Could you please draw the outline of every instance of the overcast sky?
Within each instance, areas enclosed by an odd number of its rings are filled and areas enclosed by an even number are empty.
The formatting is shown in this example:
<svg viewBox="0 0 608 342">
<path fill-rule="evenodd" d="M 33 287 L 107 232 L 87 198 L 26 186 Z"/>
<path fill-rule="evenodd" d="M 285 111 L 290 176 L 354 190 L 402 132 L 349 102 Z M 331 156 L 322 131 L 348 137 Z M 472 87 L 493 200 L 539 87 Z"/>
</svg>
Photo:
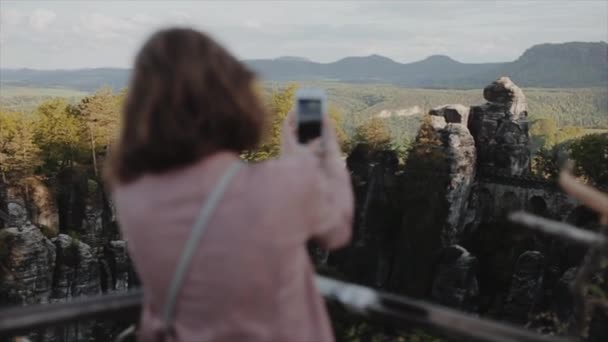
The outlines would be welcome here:
<svg viewBox="0 0 608 342">
<path fill-rule="evenodd" d="M 527 48 L 537 43 L 576 41 L 608 41 L 608 0 L 584 1 L 580 0 L 458 1 L 343 2 L 281 1 L 80 1 L 0 1 L 0 67 L 7 68 L 27 67 L 38 68 L 128 67 L 143 40 L 156 29 L 172 25 L 192 26 L 209 32 L 242 59 L 273 58 L 286 55 L 306 57 L 316 61 L 329 62 L 348 56 L 380 54 L 401 62 L 412 62 L 434 54 L 444 54 L 463 62 L 493 62 L 514 60 Z"/>
</svg>

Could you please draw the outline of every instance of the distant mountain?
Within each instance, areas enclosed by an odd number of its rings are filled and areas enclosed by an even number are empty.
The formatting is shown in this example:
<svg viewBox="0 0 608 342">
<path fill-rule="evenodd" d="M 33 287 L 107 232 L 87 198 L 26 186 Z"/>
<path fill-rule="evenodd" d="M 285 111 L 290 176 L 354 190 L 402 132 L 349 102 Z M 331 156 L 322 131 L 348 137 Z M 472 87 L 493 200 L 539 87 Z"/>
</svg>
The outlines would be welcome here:
<svg viewBox="0 0 608 342">
<path fill-rule="evenodd" d="M 0 69 L 0 84 L 4 84 L 20 86 L 51 88 L 65 88 L 83 91 L 93 91 L 102 87 L 110 87 L 114 89 L 120 89 L 125 87 L 128 81 L 130 70 L 117 68 L 94 68 L 92 69 L 58 70 L 9 69 Z"/>
<path fill-rule="evenodd" d="M 276 60 L 283 61 L 302 62 L 310 62 L 310 60 L 304 57 L 292 56 L 282 56 L 277 58 L 276 59 Z"/>
<path fill-rule="evenodd" d="M 375 55 L 360 57 L 348 57 L 332 63 L 318 63 L 307 61 L 250 60 L 245 62 L 265 79 L 277 81 L 293 81 L 332 80 L 347 82 L 357 82 L 390 83 L 408 87 L 441 88 L 477 88 L 485 86 L 488 82 L 503 75 L 508 75 L 518 84 L 528 87 L 577 87 L 608 86 L 608 44 L 604 42 L 593 43 L 579 42 L 558 44 L 543 44 L 534 46 L 525 51 L 516 61 L 499 63 L 462 63 L 444 55 L 434 55 L 420 61 L 411 63 L 398 63 L 386 57 Z"/>
<path fill-rule="evenodd" d="M 328 80 L 357 83 L 388 83 L 406 87 L 429 88 L 480 88 L 502 75 L 508 75 L 519 85 L 527 87 L 583 87 L 608 86 L 608 44 L 604 42 L 572 42 L 568 43 L 536 45 L 528 49 L 516 61 L 499 63 L 462 63 L 447 56 L 434 55 L 413 63 L 400 63 L 383 56 L 375 55 L 359 57 L 347 57 L 331 63 L 317 63 L 301 57 L 287 56 L 271 59 L 246 60 L 245 62 L 265 80 L 272 81 L 315 81 Z M 60 70 L 46 71 L 23 69 L 0 69 L 0 83 L 23 86 L 60 87 L 89 91 L 94 90 L 102 86 L 109 86 L 115 89 L 125 87 L 127 83 L 129 70 L 125 69 L 105 69 Z"/>
<path fill-rule="evenodd" d="M 504 66 L 504 73 L 509 75 L 523 85 L 563 87 L 582 87 L 590 85 L 608 85 L 608 46 L 607 42 L 592 43 L 572 42 L 561 44 L 543 44 L 534 46 L 525 51 L 523 55 L 517 60 Z"/>
</svg>

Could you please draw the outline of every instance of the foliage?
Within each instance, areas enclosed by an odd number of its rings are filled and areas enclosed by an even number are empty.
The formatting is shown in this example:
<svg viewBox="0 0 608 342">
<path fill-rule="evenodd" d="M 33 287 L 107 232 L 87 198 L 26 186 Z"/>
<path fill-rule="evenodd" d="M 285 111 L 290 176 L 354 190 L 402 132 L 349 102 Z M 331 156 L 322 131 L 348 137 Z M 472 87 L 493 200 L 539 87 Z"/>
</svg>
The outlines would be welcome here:
<svg viewBox="0 0 608 342">
<path fill-rule="evenodd" d="M 581 127 L 567 126 L 559 128 L 555 119 L 551 118 L 541 118 L 533 122 L 530 129 L 531 143 L 531 151 L 534 152 L 540 149 L 549 149 L 556 145 L 581 136 L 588 133 L 585 129 Z"/>
<path fill-rule="evenodd" d="M 292 83 L 283 88 L 272 90 L 268 97 L 267 101 L 268 113 L 269 119 L 261 145 L 257 150 L 244 152 L 242 156 L 245 160 L 252 161 L 261 161 L 270 158 L 276 157 L 280 153 L 281 133 L 283 123 L 288 113 L 292 110 L 294 102 L 294 97 L 298 86 Z M 329 106 L 328 114 L 336 129 L 336 134 L 339 143 L 344 151 L 348 145 L 348 138 L 346 132 L 342 129 L 343 121 L 343 115 L 341 111 L 334 106 Z"/>
<path fill-rule="evenodd" d="M 78 164 L 97 172 L 97 157 L 111 151 L 112 142 L 119 126 L 119 113 L 125 92 L 116 94 L 106 87 L 72 104 L 67 99 L 46 99 L 31 113 L 0 110 L 0 171 L 3 178 L 29 174 L 36 172 L 51 176 L 64 168 Z M 324 82 L 303 84 L 325 88 L 329 96 L 329 115 L 335 124 L 340 145 L 344 151 L 359 142 L 371 142 L 372 147 L 397 151 L 401 160 L 414 151 L 415 158 L 406 162 L 411 165 L 426 160 L 425 165 L 439 162 L 438 142 L 424 126 L 423 114 L 433 107 L 447 103 L 461 103 L 468 105 L 484 103 L 480 90 L 445 90 L 409 89 L 388 85 L 361 85 Z M 533 157 L 533 172 L 547 178 L 555 177 L 557 169 L 567 157 L 572 142 L 586 134 L 606 131 L 572 126 L 579 123 L 587 127 L 608 127 L 608 102 L 603 89 L 526 89 L 532 123 L 530 128 Z M 279 152 L 282 122 L 292 107 L 297 84 L 261 85 L 256 88 L 267 104 L 269 119 L 260 148 L 242 155 L 246 160 L 259 161 L 276 156 Z M 589 143 L 584 139 L 573 145 L 573 157 L 577 159 L 580 174 L 596 182 L 605 181 L 601 171 L 602 156 L 597 146 L 598 138 L 593 138 L 596 143 Z"/>
<path fill-rule="evenodd" d="M 292 108 L 295 92 L 298 86 L 294 84 L 290 84 L 281 89 L 275 90 L 270 94 L 270 98 L 267 100 L 268 114 L 268 121 L 260 147 L 254 151 L 248 151 L 243 154 L 243 158 L 250 161 L 259 161 L 274 157 L 278 155 L 280 151 L 281 137 L 281 131 L 284 119 Z"/>
<path fill-rule="evenodd" d="M 601 134 L 591 134 L 581 137 L 567 140 L 548 148 L 542 148 L 534 154 L 532 162 L 532 171 L 535 175 L 554 180 L 557 179 L 560 170 L 568 158 L 572 159 L 575 163 L 575 170 L 576 174 L 594 183 L 601 184 L 608 184 L 608 134 L 605 133 Z"/>
<path fill-rule="evenodd" d="M 108 89 L 103 89 L 73 105 L 62 98 L 55 98 L 44 101 L 31 113 L 16 112 L 8 110 L 0 110 L 0 171 L 4 182 L 13 177 L 17 178 L 36 173 L 52 176 L 67 167 L 72 167 L 77 164 L 84 165 L 96 164 L 96 155 L 107 150 L 119 127 L 119 109 L 125 93 L 114 94 Z"/>
<path fill-rule="evenodd" d="M 406 169 L 419 170 L 424 170 L 443 171 L 447 166 L 447 162 L 443 150 L 443 145 L 436 131 L 432 126 L 429 117 L 426 117 L 420 127 L 420 129 L 415 141 L 411 147 L 406 162 Z"/>
<path fill-rule="evenodd" d="M 108 144 L 113 140 L 118 130 L 120 113 L 120 108 L 122 104 L 124 93 L 122 93 L 117 96 L 112 93 L 111 89 L 104 88 L 99 90 L 92 95 L 84 98 L 76 105 L 70 108 L 72 114 L 80 117 L 85 123 L 88 131 L 89 129 L 93 137 L 96 141 L 104 142 Z"/>
<path fill-rule="evenodd" d="M 0 170 L 4 182 L 7 182 L 7 174 L 11 173 L 17 176 L 31 174 L 40 163 L 39 156 L 40 149 L 34 142 L 35 121 L 26 117 L 19 113 L 8 111 L 0 111 Z"/>
<path fill-rule="evenodd" d="M 402 148 L 415 139 L 423 115 L 434 107 L 450 103 L 460 103 L 466 106 L 484 104 L 481 89 L 464 90 L 460 89 L 425 89 L 405 88 L 393 85 L 381 84 L 351 84 L 325 81 L 299 82 L 302 87 L 319 87 L 327 90 L 330 108 L 339 111 L 342 115 L 342 121 L 340 125 L 347 137 L 353 137 L 356 127 L 383 113 L 389 113 L 384 118 L 391 133 L 393 146 Z M 541 119 L 548 119 L 553 121 L 557 127 L 557 134 L 543 134 L 547 139 L 533 138 L 533 152 L 543 148 L 548 148 L 562 141 L 588 133 L 589 129 L 608 129 L 608 99 L 605 86 L 596 88 L 554 89 L 524 88 L 532 123 L 531 134 L 535 137 L 536 122 Z M 282 91 L 291 87 L 295 88 L 294 83 L 280 82 L 268 82 L 259 84 L 261 96 L 265 98 L 269 108 L 270 116 L 274 116 L 272 98 Z M 270 143 L 257 151 L 254 159 L 264 159 L 277 154 L 278 145 Z M 6 108 L 6 103 L 15 99 L 13 91 L 6 94 L 3 87 L 2 104 Z M 10 108 L 19 108 L 18 101 Z M 244 157 L 253 158 L 252 152 Z M 41 94 L 51 94 L 43 89 Z M 579 133 L 568 131 L 572 129 L 578 130 Z M 46 99 L 41 95 L 38 101 Z"/>
<path fill-rule="evenodd" d="M 99 174 L 97 163 L 97 154 L 102 150 L 109 150 L 117 134 L 118 130 L 121 104 L 124 97 L 124 92 L 116 97 L 109 88 L 104 88 L 99 90 L 92 95 L 84 98 L 77 105 L 69 107 L 68 111 L 82 122 L 82 130 L 81 134 L 86 137 L 90 149 L 95 177 Z"/>
<path fill-rule="evenodd" d="M 589 179 L 594 183 L 608 185 L 608 133 L 602 134 L 591 134 L 577 140 L 570 147 L 571 151 L 570 156 L 575 161 L 576 173 Z"/>
<path fill-rule="evenodd" d="M 554 147 L 550 149 L 541 148 L 533 157 L 532 160 L 532 173 L 540 177 L 552 180 L 556 180 L 559 174 L 559 171 L 561 167 L 561 163 L 560 152 L 562 150 L 557 147 Z"/>
<path fill-rule="evenodd" d="M 78 156 L 83 145 L 81 133 L 83 129 L 82 122 L 68 111 L 68 105 L 66 101 L 62 99 L 52 99 L 41 104 L 35 111 L 36 119 L 36 129 L 34 139 L 35 144 L 40 147 L 43 168 L 42 173 L 47 174 L 54 174 L 64 168 L 73 165 Z"/>
<path fill-rule="evenodd" d="M 337 139 L 340 147 L 343 152 L 347 152 L 349 149 L 349 140 L 347 135 L 343 128 L 343 124 L 344 120 L 343 114 L 338 108 L 334 106 L 330 106 L 328 113 L 331 120 L 334 125 L 335 130 Z"/>
<path fill-rule="evenodd" d="M 384 150 L 389 148 L 392 140 L 390 132 L 384 120 L 376 117 L 374 117 L 365 123 L 360 125 L 356 128 L 353 140 L 354 145 L 362 143 L 368 145 L 373 150 Z"/>
<path fill-rule="evenodd" d="M 65 99 L 70 103 L 75 103 L 88 93 L 71 89 L 59 88 L 51 88 L 25 87 L 2 84 L 2 88 L 0 94 L 0 107 L 16 111 L 32 111 L 43 102 L 55 98 L 60 97 Z"/>
<path fill-rule="evenodd" d="M 531 126 L 529 131 L 531 138 L 532 151 L 539 149 L 546 149 L 552 147 L 556 143 L 555 139 L 558 131 L 557 124 L 555 120 L 551 118 L 541 118 L 543 119 L 536 120 Z"/>
</svg>

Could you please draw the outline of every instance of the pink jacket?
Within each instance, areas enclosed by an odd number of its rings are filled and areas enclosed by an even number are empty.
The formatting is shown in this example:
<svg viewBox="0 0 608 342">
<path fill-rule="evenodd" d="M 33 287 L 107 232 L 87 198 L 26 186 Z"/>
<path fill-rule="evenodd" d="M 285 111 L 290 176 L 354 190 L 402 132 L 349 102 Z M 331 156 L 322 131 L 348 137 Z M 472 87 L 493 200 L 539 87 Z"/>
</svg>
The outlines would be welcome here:
<svg viewBox="0 0 608 342">
<path fill-rule="evenodd" d="M 334 339 L 324 303 L 314 286 L 314 270 L 307 252 L 306 241 L 314 239 L 327 248 L 333 249 L 344 245 L 350 241 L 353 210 L 353 198 L 348 174 L 341 160 L 334 160 L 323 170 L 314 155 L 305 153 L 261 163 L 245 165 L 233 179 L 212 217 L 186 277 L 175 308 L 176 341 L 330 341 Z M 177 261 L 194 222 L 208 194 L 224 172 L 239 156 L 223 151 L 188 167 L 159 175 L 146 175 L 136 181 L 116 188 L 114 195 L 120 224 L 143 285 L 145 295 L 139 335 L 141 341 L 153 341 L 161 325 L 160 314 Z"/>
</svg>

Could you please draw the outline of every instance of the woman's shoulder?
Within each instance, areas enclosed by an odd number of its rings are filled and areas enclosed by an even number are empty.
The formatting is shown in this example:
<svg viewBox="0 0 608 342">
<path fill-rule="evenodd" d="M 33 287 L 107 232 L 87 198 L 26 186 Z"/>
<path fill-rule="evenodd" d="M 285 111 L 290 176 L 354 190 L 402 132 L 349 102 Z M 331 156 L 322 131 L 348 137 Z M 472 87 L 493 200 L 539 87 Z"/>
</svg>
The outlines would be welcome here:
<svg viewBox="0 0 608 342">
<path fill-rule="evenodd" d="M 252 186 L 259 188 L 263 187 L 275 189 L 272 192 L 281 196 L 288 196 L 291 198 L 307 198 L 311 192 L 318 192 L 317 186 L 320 178 L 320 171 L 318 158 L 306 155 L 299 155 L 295 156 L 283 157 L 253 164 L 249 167 L 250 171 L 249 182 Z"/>
<path fill-rule="evenodd" d="M 304 181 L 310 181 L 318 176 L 319 171 L 320 171 L 318 158 L 308 154 L 301 154 L 303 155 L 290 156 L 277 158 L 258 163 L 251 164 L 251 170 L 254 176 L 276 182 L 277 181 L 283 181 L 291 183 L 296 179 L 300 179 Z"/>
</svg>

